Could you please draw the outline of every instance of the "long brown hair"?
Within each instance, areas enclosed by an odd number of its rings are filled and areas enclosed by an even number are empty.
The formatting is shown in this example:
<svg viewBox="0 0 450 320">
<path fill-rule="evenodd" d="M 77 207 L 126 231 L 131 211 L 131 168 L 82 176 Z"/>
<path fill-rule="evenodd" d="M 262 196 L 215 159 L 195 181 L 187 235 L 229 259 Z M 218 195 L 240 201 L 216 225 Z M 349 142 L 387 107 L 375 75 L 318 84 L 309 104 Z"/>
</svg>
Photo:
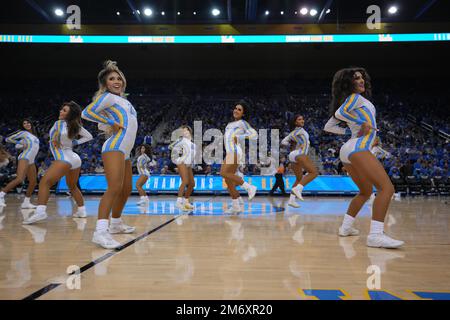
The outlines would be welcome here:
<svg viewBox="0 0 450 320">
<path fill-rule="evenodd" d="M 354 87 L 353 80 L 355 72 L 360 72 L 364 80 L 365 84 L 365 91 L 361 95 L 368 99 L 370 99 L 372 92 L 371 79 L 368 73 L 364 68 L 360 67 L 351 67 L 342 69 L 336 72 L 333 79 L 332 86 L 332 100 L 329 109 L 330 116 L 334 116 L 334 114 L 338 108 L 342 105 L 347 97 L 354 93 Z"/>
<path fill-rule="evenodd" d="M 146 144 L 142 144 L 141 146 L 140 144 L 138 151 L 139 149 L 139 155 L 142 155 L 141 150 L 142 147 L 146 148 L 145 149 L 144 153 L 151 159 L 152 159 L 152 149 L 150 145 Z"/>
<path fill-rule="evenodd" d="M 37 136 L 37 133 L 36 128 L 33 123 L 29 118 L 25 118 L 21 120 L 20 125 L 21 130 L 23 130 L 28 131 L 24 128 L 23 123 L 26 121 L 30 123 L 31 127 L 31 133 L 35 136 Z"/>
<path fill-rule="evenodd" d="M 62 109 L 65 105 L 69 107 L 69 112 L 65 120 L 67 124 L 68 130 L 68 136 L 70 139 L 74 139 L 79 133 L 81 129 L 81 108 L 76 102 L 72 101 L 68 102 L 64 102 L 61 107 Z"/>
</svg>

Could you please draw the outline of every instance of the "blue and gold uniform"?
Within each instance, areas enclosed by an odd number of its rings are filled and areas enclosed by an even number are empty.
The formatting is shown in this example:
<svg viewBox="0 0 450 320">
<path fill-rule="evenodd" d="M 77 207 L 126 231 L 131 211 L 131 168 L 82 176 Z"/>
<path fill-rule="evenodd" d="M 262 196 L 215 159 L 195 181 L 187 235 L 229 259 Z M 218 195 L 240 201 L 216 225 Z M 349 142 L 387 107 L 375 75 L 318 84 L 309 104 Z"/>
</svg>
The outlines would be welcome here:
<svg viewBox="0 0 450 320">
<path fill-rule="evenodd" d="M 290 162 L 296 162 L 296 158 L 301 155 L 308 155 L 310 143 L 309 139 L 309 135 L 303 127 L 298 127 L 282 140 L 281 143 L 283 145 L 289 145 L 291 141 L 296 142 L 295 150 L 290 153 L 288 157 Z"/>
<path fill-rule="evenodd" d="M 134 145 L 138 127 L 137 120 L 137 115 L 136 111 L 130 102 L 124 98 L 109 92 L 105 92 L 95 98 L 93 102 L 83 110 L 81 118 L 104 125 L 108 125 L 110 126 L 116 123 L 120 124 L 124 128 L 119 130 L 105 141 L 102 148 L 102 153 L 113 151 L 119 151 L 125 154 L 125 159 L 130 159 L 130 154 Z"/>
<path fill-rule="evenodd" d="M 79 156 L 71 149 L 75 146 L 89 141 L 93 139 L 92 135 L 83 127 L 80 128 L 79 135 L 82 137 L 79 139 L 70 139 L 68 136 L 68 129 L 66 121 L 62 120 L 57 120 L 54 124 L 50 131 L 50 149 L 55 161 L 62 161 L 67 163 L 71 165 L 71 170 L 81 167 L 81 160 Z M 53 145 L 56 141 L 57 146 Z"/>
<path fill-rule="evenodd" d="M 369 100 L 358 94 L 351 94 L 338 109 L 335 113 L 335 117 L 340 120 L 346 122 L 351 131 L 352 137 L 341 147 L 340 154 L 340 158 L 343 163 L 351 163 L 350 158 L 351 155 L 357 152 L 364 151 L 370 151 L 376 138 L 376 130 L 373 129 L 366 135 L 359 137 L 358 136 L 362 124 L 366 122 L 373 128 L 377 128 L 375 117 L 376 115 L 376 110 L 373 104 Z"/>
<path fill-rule="evenodd" d="M 14 143 L 20 146 L 23 150 L 18 157 L 19 160 L 28 160 L 29 164 L 33 164 L 37 155 L 39 151 L 39 139 L 31 133 L 24 130 L 22 130 L 6 138 L 6 142 L 10 143 Z"/>
<path fill-rule="evenodd" d="M 243 149 L 241 145 L 243 138 L 252 139 L 256 139 L 258 135 L 255 129 L 252 128 L 247 121 L 243 120 L 239 120 L 231 122 L 226 126 L 224 139 L 225 149 L 227 154 L 232 153 L 236 154 L 239 163 L 244 163 L 244 158 Z M 235 138 L 237 138 L 237 142 L 235 142 Z"/>
</svg>

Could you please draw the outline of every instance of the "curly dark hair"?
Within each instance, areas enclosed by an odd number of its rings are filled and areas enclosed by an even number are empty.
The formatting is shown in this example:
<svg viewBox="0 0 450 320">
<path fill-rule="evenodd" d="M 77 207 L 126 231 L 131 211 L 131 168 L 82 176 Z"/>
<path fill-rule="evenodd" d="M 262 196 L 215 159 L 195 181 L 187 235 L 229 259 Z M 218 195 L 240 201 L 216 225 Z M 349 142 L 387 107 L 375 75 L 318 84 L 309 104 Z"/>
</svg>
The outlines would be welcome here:
<svg viewBox="0 0 450 320">
<path fill-rule="evenodd" d="M 235 106 L 240 105 L 243 107 L 243 114 L 242 119 L 247 120 L 249 119 L 251 112 L 251 104 L 249 101 L 245 100 L 240 100 L 235 103 Z"/>
<path fill-rule="evenodd" d="M 329 109 L 330 116 L 334 116 L 336 111 L 344 102 L 347 97 L 354 93 L 354 89 L 353 79 L 356 72 L 360 72 L 365 82 L 365 91 L 361 95 L 368 99 L 370 99 L 372 92 L 371 79 L 368 73 L 364 68 L 360 67 L 351 67 L 342 69 L 336 72 L 333 78 L 332 87 L 332 100 Z"/>
</svg>

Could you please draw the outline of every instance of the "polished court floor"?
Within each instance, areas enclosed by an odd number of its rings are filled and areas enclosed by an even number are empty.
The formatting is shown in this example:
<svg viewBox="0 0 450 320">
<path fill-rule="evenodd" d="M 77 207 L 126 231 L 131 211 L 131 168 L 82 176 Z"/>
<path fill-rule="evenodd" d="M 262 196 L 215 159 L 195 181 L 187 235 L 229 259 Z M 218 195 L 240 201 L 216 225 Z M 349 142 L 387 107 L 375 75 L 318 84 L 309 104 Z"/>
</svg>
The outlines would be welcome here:
<svg viewBox="0 0 450 320">
<path fill-rule="evenodd" d="M 33 210 L 20 210 L 21 196 L 8 195 L 0 217 L 0 299 L 280 299 L 418 299 L 423 298 L 450 299 L 450 214 L 448 198 L 403 198 L 392 203 L 386 229 L 387 233 L 406 242 L 403 248 L 396 250 L 368 248 L 365 243 L 370 221 L 371 208 L 366 204 L 355 225 L 362 231 L 359 237 L 338 238 L 337 230 L 350 198 L 338 197 L 307 197 L 298 210 L 287 206 L 287 198 L 257 196 L 250 204 L 246 202 L 244 214 L 230 216 L 223 213 L 229 201 L 226 197 L 204 196 L 195 197 L 195 210 L 191 215 L 182 214 L 176 209 L 174 196 L 151 196 L 149 206 L 138 207 L 138 196 L 131 197 L 124 211 L 125 222 L 138 228 L 135 234 L 114 236 L 125 246 L 118 250 L 105 250 L 91 243 L 99 196 L 86 196 L 87 219 L 75 219 L 71 217 L 73 207 L 71 198 L 66 196 L 52 196 L 48 205 L 49 220 L 25 227 L 21 223 Z M 67 275 L 75 270 L 81 273 Z"/>
</svg>

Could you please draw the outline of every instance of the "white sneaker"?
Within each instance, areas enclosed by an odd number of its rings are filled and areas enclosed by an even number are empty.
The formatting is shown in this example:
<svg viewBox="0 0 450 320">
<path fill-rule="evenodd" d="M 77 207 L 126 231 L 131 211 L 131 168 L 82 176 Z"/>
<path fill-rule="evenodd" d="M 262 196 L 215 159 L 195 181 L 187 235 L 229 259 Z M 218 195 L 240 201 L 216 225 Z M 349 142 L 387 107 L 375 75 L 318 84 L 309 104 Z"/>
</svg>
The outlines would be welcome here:
<svg viewBox="0 0 450 320">
<path fill-rule="evenodd" d="M 369 247 L 382 248 L 397 248 L 401 247 L 404 243 L 404 241 L 396 240 L 391 238 L 384 233 L 379 233 L 381 234 L 369 234 L 367 240 L 367 246 Z"/>
<path fill-rule="evenodd" d="M 86 218 L 87 216 L 86 212 L 84 211 L 78 211 L 73 214 L 73 218 Z"/>
<path fill-rule="evenodd" d="M 34 209 L 38 206 L 31 204 L 33 203 L 28 202 L 24 202 L 21 204 L 21 208 L 24 209 Z"/>
<path fill-rule="evenodd" d="M 195 208 L 192 204 L 187 201 L 184 203 L 185 208 L 190 209 L 188 210 L 193 210 Z"/>
<path fill-rule="evenodd" d="M 352 227 L 348 228 L 343 228 L 342 225 L 339 229 L 339 233 L 338 231 L 339 236 L 343 237 L 352 236 L 356 236 L 360 233 L 358 229 Z"/>
<path fill-rule="evenodd" d="M 238 207 L 231 206 L 231 207 L 224 212 L 227 214 L 238 214 L 242 211 L 240 206 Z"/>
<path fill-rule="evenodd" d="M 290 201 L 289 200 L 288 205 L 295 208 L 299 208 L 300 206 L 299 204 L 294 201 Z"/>
<path fill-rule="evenodd" d="M 6 206 L 6 205 L 5 201 L 3 197 L 1 197 L 0 200 L 0 206 L 4 206 L 2 207 Z"/>
<path fill-rule="evenodd" d="M 121 246 L 121 244 L 112 238 L 111 234 L 105 231 L 101 232 L 99 232 L 95 231 L 92 240 L 95 243 L 106 249 L 114 249 Z"/>
<path fill-rule="evenodd" d="M 47 219 L 48 216 L 47 216 L 46 212 L 36 212 L 36 213 L 32 215 L 27 219 L 23 221 L 23 224 L 30 224 Z"/>
<path fill-rule="evenodd" d="M 146 199 L 142 199 L 136 203 L 138 204 L 139 205 L 140 205 L 148 203 L 149 201 L 148 197 L 144 198 Z"/>
<path fill-rule="evenodd" d="M 239 197 L 238 200 L 239 200 L 239 204 L 242 206 L 244 206 L 244 201 L 242 197 Z"/>
<path fill-rule="evenodd" d="M 182 211 L 189 211 L 192 209 L 187 208 L 184 203 L 176 203 L 176 207 Z"/>
<path fill-rule="evenodd" d="M 256 186 L 250 185 L 247 191 L 248 193 L 248 199 L 249 201 L 253 199 L 256 194 L 257 188 Z"/>
<path fill-rule="evenodd" d="M 135 227 L 129 226 L 123 223 L 123 222 L 120 224 L 111 224 L 109 228 L 109 233 L 114 234 L 118 234 L 120 233 L 125 234 L 134 233 L 135 231 Z"/>
<path fill-rule="evenodd" d="M 300 189 L 299 185 L 298 185 L 292 189 L 292 191 L 296 196 L 299 200 L 304 201 L 303 197 L 302 196 L 302 191 Z"/>
</svg>

